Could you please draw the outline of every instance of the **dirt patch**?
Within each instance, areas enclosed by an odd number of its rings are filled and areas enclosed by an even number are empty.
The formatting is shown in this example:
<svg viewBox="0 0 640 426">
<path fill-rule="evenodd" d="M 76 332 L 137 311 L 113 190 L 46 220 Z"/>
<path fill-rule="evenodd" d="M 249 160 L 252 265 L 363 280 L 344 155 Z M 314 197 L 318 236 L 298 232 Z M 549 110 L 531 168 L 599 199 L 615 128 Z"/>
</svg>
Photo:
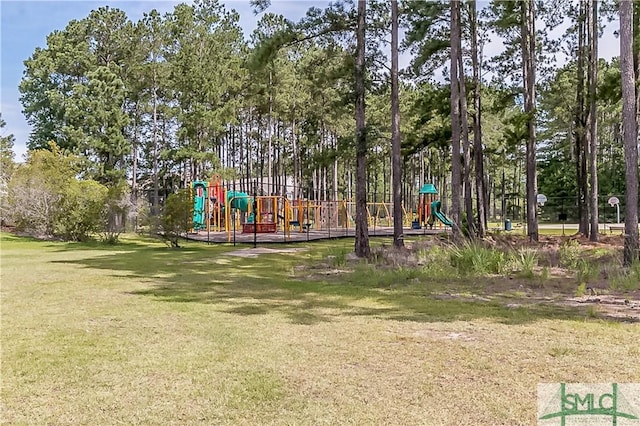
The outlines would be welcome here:
<svg viewBox="0 0 640 426">
<path fill-rule="evenodd" d="M 444 291 L 431 292 L 431 297 L 439 299 L 454 299 L 472 302 L 497 302 L 511 308 L 541 304 L 552 304 L 560 307 L 585 308 L 589 316 L 626 321 L 640 322 L 640 289 L 633 283 L 625 291 L 614 284 L 624 271 L 621 265 L 624 240 L 620 235 L 601 235 L 600 242 L 592 242 L 580 235 L 564 236 L 541 236 L 539 243 L 531 243 L 523 236 L 499 235 L 484 239 L 480 244 L 503 252 L 506 256 L 513 255 L 523 250 L 535 250 L 538 263 L 528 277 L 515 270 L 500 275 L 464 278 L 452 273 L 452 284 L 444 284 Z M 433 249 L 447 249 L 452 243 L 433 238 L 411 243 L 400 249 L 387 245 L 374 248 L 371 262 L 383 270 L 422 268 L 430 268 L 423 258 Z M 350 272 L 348 264 L 344 269 L 326 268 L 332 273 L 321 273 L 322 267 L 309 272 L 320 280 Z M 439 263 L 448 263 L 446 256 Z M 413 282 L 421 279 L 413 278 Z"/>
<path fill-rule="evenodd" d="M 595 310 L 593 315 L 602 313 L 608 317 L 627 321 L 640 322 L 640 300 L 612 295 L 590 296 L 574 297 L 567 298 L 563 303 L 569 306 L 588 306 Z"/>
</svg>

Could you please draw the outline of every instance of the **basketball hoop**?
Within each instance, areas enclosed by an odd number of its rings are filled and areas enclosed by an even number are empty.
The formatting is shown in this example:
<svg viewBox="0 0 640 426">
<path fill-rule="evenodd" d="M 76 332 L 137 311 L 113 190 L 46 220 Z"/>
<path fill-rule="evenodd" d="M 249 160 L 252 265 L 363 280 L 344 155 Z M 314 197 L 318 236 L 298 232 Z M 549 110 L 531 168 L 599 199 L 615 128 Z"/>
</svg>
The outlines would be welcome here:
<svg viewBox="0 0 640 426">
<path fill-rule="evenodd" d="M 537 204 L 541 206 L 545 206 L 544 205 L 547 201 L 547 197 L 543 194 L 538 194 L 537 197 Z"/>
<path fill-rule="evenodd" d="M 618 198 L 614 196 L 613 196 L 609 198 L 608 203 L 611 207 L 616 207 L 617 219 L 617 223 L 620 223 L 620 202 Z"/>
</svg>

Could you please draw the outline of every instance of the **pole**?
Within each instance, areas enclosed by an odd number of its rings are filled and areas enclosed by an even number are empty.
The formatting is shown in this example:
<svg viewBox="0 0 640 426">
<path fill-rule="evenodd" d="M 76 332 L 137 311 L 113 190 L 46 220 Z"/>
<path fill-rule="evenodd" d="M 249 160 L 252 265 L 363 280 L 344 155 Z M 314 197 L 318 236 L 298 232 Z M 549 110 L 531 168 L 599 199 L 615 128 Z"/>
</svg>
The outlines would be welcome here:
<svg viewBox="0 0 640 426">
<path fill-rule="evenodd" d="M 211 188 L 208 184 L 207 188 L 207 192 L 205 194 L 205 218 L 207 225 L 206 224 L 207 234 L 207 245 L 211 244 L 210 243 L 210 232 L 211 218 L 212 214 L 210 200 L 211 192 Z"/>
<path fill-rule="evenodd" d="M 310 204 L 309 206 L 310 199 L 309 201 L 310 194 L 310 190 L 308 190 L 307 193 L 307 200 L 306 219 L 306 225 L 307 237 L 307 241 L 309 241 L 309 232 L 310 228 L 309 215 L 309 210 Z"/>
<path fill-rule="evenodd" d="M 254 189 L 253 210 L 253 217 L 254 237 L 253 245 L 255 249 L 257 246 L 257 193 L 257 181 L 255 181 L 254 184 Z"/>
<path fill-rule="evenodd" d="M 328 202 L 329 206 L 327 213 L 328 219 L 327 218 L 328 228 L 328 234 L 329 240 L 331 237 L 331 227 L 332 223 L 331 219 L 332 213 L 332 202 Z"/>
</svg>

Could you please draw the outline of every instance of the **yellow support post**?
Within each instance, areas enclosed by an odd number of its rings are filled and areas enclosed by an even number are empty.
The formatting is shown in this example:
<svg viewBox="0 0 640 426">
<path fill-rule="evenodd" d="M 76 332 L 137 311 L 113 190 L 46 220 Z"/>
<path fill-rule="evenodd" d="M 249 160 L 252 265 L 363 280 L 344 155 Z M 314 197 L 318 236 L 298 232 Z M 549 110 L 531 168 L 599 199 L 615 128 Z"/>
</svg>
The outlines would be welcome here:
<svg viewBox="0 0 640 426">
<path fill-rule="evenodd" d="M 302 205 L 302 200 L 298 200 L 298 214 L 299 222 L 298 220 L 299 228 L 299 232 L 302 232 L 302 227 L 304 223 L 304 208 Z"/>
</svg>

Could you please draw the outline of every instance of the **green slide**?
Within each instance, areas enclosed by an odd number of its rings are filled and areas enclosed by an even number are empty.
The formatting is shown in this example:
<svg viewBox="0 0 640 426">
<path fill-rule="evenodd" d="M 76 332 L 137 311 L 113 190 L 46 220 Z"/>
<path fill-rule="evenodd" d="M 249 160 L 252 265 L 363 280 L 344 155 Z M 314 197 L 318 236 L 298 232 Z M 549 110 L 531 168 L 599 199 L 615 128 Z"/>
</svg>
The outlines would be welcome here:
<svg viewBox="0 0 640 426">
<path fill-rule="evenodd" d="M 206 219 L 205 216 L 205 204 L 207 197 L 207 182 L 199 181 L 195 181 L 192 185 L 194 192 L 193 217 L 193 222 L 192 226 L 194 230 L 200 230 L 205 228 Z"/>
<path fill-rule="evenodd" d="M 435 200 L 431 205 L 431 215 L 441 221 L 444 225 L 451 227 L 453 227 L 453 225 L 451 221 L 446 215 L 441 212 L 441 201 L 439 200 Z"/>
<path fill-rule="evenodd" d="M 229 205 L 229 201 L 231 201 L 230 208 L 236 208 L 243 212 L 247 212 L 249 209 L 249 202 L 253 201 L 253 197 L 250 197 L 246 192 L 241 192 L 227 191 L 227 205 Z"/>
</svg>

